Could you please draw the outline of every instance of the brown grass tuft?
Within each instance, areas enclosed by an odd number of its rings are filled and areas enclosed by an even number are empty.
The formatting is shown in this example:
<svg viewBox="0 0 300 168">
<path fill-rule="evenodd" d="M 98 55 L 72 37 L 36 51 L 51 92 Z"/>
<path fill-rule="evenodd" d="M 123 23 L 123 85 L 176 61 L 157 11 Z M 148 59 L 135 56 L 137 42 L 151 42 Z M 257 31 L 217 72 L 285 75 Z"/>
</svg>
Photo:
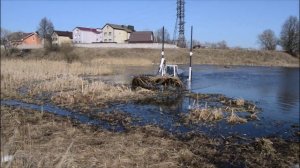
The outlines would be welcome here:
<svg viewBox="0 0 300 168">
<path fill-rule="evenodd" d="M 235 104 L 238 106 L 244 106 L 245 104 L 245 100 L 241 98 L 237 98 L 239 99 L 235 100 Z"/>
<path fill-rule="evenodd" d="M 236 114 L 234 114 L 236 113 L 232 111 L 230 116 L 228 118 L 227 116 L 227 121 L 228 123 L 233 124 L 246 123 L 247 121 L 248 120 L 240 117 Z"/>
<path fill-rule="evenodd" d="M 223 114 L 221 110 L 221 109 L 199 108 L 195 108 L 190 111 L 188 118 L 190 121 L 197 122 L 202 121 L 206 122 L 213 121 L 221 120 L 223 118 Z"/>
</svg>

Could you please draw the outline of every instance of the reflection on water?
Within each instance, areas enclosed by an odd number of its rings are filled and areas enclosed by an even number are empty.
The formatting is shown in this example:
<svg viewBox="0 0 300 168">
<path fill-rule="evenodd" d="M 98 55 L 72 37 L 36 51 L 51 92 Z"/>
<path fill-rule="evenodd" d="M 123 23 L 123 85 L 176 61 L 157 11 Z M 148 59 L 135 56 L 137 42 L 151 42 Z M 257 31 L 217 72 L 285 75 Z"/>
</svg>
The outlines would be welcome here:
<svg viewBox="0 0 300 168">
<path fill-rule="evenodd" d="M 233 97 L 239 97 L 257 102 L 259 106 L 263 109 L 263 116 L 270 119 L 277 119 L 285 121 L 299 122 L 299 68 L 262 67 L 242 67 L 238 66 L 227 69 L 215 66 L 196 66 L 192 85 L 193 91 L 204 93 L 221 93 Z"/>
<path fill-rule="evenodd" d="M 263 67 L 250 67 L 234 66 L 230 68 L 225 68 L 221 66 L 198 65 L 193 67 L 193 79 L 191 89 L 193 92 L 204 93 L 215 93 L 224 94 L 229 97 L 246 99 L 256 103 L 256 105 L 263 110 L 258 114 L 260 121 L 251 121 L 245 124 L 233 125 L 227 124 L 225 120 L 214 124 L 201 123 L 197 125 L 184 125 L 180 119 L 180 113 L 186 114 L 192 102 L 187 98 L 182 98 L 177 101 L 163 105 L 151 104 L 122 104 L 116 105 L 112 108 L 117 108 L 128 113 L 134 117 L 140 118 L 139 125 L 154 124 L 159 125 L 160 127 L 173 132 L 184 132 L 188 131 L 205 132 L 214 135 L 226 135 L 236 133 L 252 137 L 271 136 L 271 135 L 283 137 L 287 137 L 294 136 L 296 130 L 291 129 L 291 125 L 299 125 L 299 68 Z M 183 69 L 187 69 L 187 67 L 180 67 Z M 137 73 L 134 70 L 132 74 Z M 126 81 L 131 81 L 130 78 Z"/>
</svg>

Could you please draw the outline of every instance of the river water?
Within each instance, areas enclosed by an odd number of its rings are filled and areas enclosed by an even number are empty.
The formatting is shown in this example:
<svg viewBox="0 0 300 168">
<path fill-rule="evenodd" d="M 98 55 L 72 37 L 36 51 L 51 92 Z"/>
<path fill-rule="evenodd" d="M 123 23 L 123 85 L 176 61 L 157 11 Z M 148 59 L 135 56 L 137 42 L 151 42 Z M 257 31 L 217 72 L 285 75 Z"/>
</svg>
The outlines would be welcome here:
<svg viewBox="0 0 300 168">
<path fill-rule="evenodd" d="M 242 98 L 256 102 L 257 106 L 263 110 L 260 113 L 261 121 L 254 123 L 255 127 L 250 124 L 246 124 L 240 127 L 239 132 L 247 134 L 273 135 L 286 136 L 291 133 L 289 127 L 299 125 L 299 68 L 266 67 L 256 67 L 234 66 L 229 68 L 225 68 L 221 66 L 193 66 L 193 76 L 192 89 L 194 92 L 205 93 L 222 93 L 229 97 Z"/>
<path fill-rule="evenodd" d="M 109 112 L 119 110 L 129 114 L 134 119 L 131 125 L 156 125 L 169 132 L 176 133 L 186 133 L 190 132 L 197 133 L 203 133 L 214 136 L 227 136 L 235 134 L 250 137 L 263 137 L 274 136 L 284 138 L 300 140 L 296 134 L 299 130 L 299 68 L 263 67 L 256 67 L 234 66 L 229 67 L 209 65 L 197 65 L 193 67 L 193 75 L 191 87 L 191 92 L 202 93 L 222 94 L 232 98 L 241 98 L 253 102 L 261 109 L 258 115 L 260 120 L 250 121 L 244 124 L 229 124 L 224 120 L 213 123 L 202 123 L 185 125 L 182 119 L 182 115 L 186 115 L 189 113 L 190 99 L 184 96 L 180 96 L 176 99 L 163 104 L 139 103 L 134 102 L 123 104 L 114 104 L 108 108 L 104 109 L 99 109 L 99 112 Z M 113 83 L 129 84 L 134 75 L 143 74 L 152 74 L 156 71 L 155 67 L 129 67 L 121 75 L 94 77 L 88 77 L 87 80 L 100 80 Z M 111 129 L 109 123 L 98 121 L 79 114 L 58 108 L 50 104 L 44 105 L 45 111 L 52 112 L 59 115 L 67 116 L 85 123 L 101 126 L 107 129 Z M 31 105 L 21 102 L 7 100 L 0 103 L 4 104 L 34 109 L 41 109 L 36 105 Z M 122 131 L 122 126 L 112 129 Z M 184 70 L 189 68 L 182 65 L 180 68 Z"/>
<path fill-rule="evenodd" d="M 242 98 L 254 102 L 261 110 L 258 115 L 260 120 L 256 121 L 251 121 L 245 124 L 232 125 L 223 121 L 212 124 L 202 123 L 195 125 L 185 126 L 181 124 L 179 113 L 188 113 L 188 108 L 191 103 L 187 98 L 183 97 L 173 102 L 166 105 L 144 104 L 117 104 L 112 108 L 117 108 L 130 114 L 135 117 L 140 118 L 141 125 L 152 124 L 158 125 L 163 128 L 172 132 L 186 132 L 190 131 L 203 132 L 214 135 L 225 135 L 238 134 L 253 137 L 273 136 L 285 138 L 290 137 L 295 137 L 296 132 L 299 131 L 299 68 L 265 67 L 257 67 L 235 66 L 228 67 L 211 65 L 197 65 L 193 67 L 193 78 L 191 88 L 192 92 L 200 93 L 223 94 L 228 97 L 237 98 Z M 123 77 L 123 83 L 129 83 L 132 77 L 129 75 L 145 72 L 152 72 L 154 68 L 141 68 L 133 67 L 127 71 L 127 77 Z M 186 70 L 189 68 L 182 65 L 181 69 Z"/>
</svg>

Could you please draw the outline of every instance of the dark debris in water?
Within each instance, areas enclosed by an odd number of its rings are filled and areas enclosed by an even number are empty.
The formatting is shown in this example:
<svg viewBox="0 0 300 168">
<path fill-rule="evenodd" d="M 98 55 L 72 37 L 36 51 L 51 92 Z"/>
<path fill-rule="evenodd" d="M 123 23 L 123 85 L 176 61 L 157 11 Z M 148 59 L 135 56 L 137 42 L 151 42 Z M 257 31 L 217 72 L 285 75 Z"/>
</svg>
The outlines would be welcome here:
<svg viewBox="0 0 300 168">
<path fill-rule="evenodd" d="M 182 81 L 177 77 L 160 76 L 146 75 L 141 75 L 139 76 L 135 76 L 132 81 L 132 89 L 137 89 L 135 88 L 141 87 L 146 89 L 155 90 L 165 89 L 166 90 L 183 90 L 185 87 Z"/>
</svg>

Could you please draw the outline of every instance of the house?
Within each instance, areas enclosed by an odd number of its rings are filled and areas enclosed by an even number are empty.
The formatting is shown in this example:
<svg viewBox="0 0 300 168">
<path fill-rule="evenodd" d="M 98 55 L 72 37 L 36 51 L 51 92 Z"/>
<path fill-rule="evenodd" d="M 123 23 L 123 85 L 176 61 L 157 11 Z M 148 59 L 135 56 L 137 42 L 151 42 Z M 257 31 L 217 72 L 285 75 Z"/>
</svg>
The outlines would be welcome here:
<svg viewBox="0 0 300 168">
<path fill-rule="evenodd" d="M 110 24 L 108 23 L 104 25 L 102 29 L 103 35 L 103 42 L 123 43 L 127 43 L 128 40 L 130 36 L 130 33 L 134 32 L 134 27 L 130 25 L 126 26 L 124 25 Z"/>
<path fill-rule="evenodd" d="M 42 43 L 42 41 L 39 35 L 35 32 L 33 33 L 29 33 L 24 36 L 21 40 L 22 40 L 22 44 L 25 45 L 41 45 Z"/>
<path fill-rule="evenodd" d="M 102 42 L 102 30 L 98 28 L 89 28 L 81 27 L 77 27 L 73 29 L 73 43 L 93 43 Z"/>
<path fill-rule="evenodd" d="M 152 43 L 154 42 L 154 38 L 153 33 L 152 31 L 135 31 L 137 32 L 132 32 L 130 35 L 129 41 L 127 42 L 132 43 Z"/>
<path fill-rule="evenodd" d="M 52 44 L 57 45 L 68 44 L 72 43 L 73 35 L 73 33 L 68 31 L 60 31 L 54 30 L 54 31 L 51 37 L 52 39 Z"/>
<path fill-rule="evenodd" d="M 34 32 L 30 33 L 24 33 L 16 32 L 18 33 L 14 35 L 14 34 L 11 36 L 16 36 L 10 41 L 10 45 L 15 46 L 13 47 L 24 48 L 38 48 L 42 46 L 42 40 L 38 34 L 39 33 Z"/>
</svg>

